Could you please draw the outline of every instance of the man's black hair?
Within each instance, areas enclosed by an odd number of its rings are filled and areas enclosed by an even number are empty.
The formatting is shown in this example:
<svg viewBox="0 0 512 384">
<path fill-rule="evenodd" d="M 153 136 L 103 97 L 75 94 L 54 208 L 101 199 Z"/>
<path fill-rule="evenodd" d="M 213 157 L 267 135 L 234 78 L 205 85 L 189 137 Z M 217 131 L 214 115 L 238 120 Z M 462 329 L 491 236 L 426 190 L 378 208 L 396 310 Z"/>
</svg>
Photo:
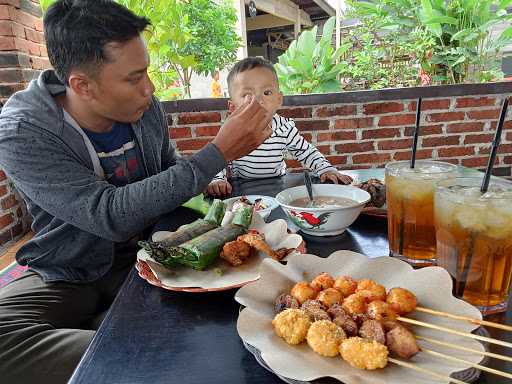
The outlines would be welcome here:
<svg viewBox="0 0 512 384">
<path fill-rule="evenodd" d="M 125 7 L 110 0 L 59 0 L 49 7 L 44 17 L 44 33 L 49 59 L 57 75 L 62 82 L 68 84 L 68 79 L 72 69 L 79 68 L 92 76 L 96 75 L 103 64 L 112 60 L 105 51 L 105 45 L 109 43 L 124 43 L 140 35 L 150 23 L 147 18 L 137 16 Z"/>
<path fill-rule="evenodd" d="M 258 56 L 259 57 L 248 57 L 237 62 L 230 71 L 227 77 L 227 82 L 230 95 L 232 94 L 231 89 L 231 85 L 236 75 L 246 71 L 251 70 L 255 68 L 265 68 L 271 71 L 275 77 L 278 83 L 278 79 L 276 71 L 272 63 L 266 59 L 262 57 Z"/>
</svg>

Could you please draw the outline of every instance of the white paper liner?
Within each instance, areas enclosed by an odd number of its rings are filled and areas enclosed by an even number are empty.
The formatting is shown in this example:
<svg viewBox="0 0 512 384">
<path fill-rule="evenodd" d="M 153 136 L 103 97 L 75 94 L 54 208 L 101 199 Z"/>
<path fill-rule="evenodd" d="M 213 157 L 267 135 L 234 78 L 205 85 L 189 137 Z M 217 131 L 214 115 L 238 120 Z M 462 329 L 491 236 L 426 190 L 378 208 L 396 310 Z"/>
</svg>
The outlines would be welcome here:
<svg viewBox="0 0 512 384">
<path fill-rule="evenodd" d="M 213 265 L 202 271 L 198 271 L 187 267 L 178 267 L 172 270 L 166 268 L 152 259 L 145 250 L 141 249 L 137 255 L 138 260 L 145 260 L 154 274 L 165 286 L 175 288 L 195 287 L 206 289 L 217 289 L 227 287 L 235 286 L 258 279 L 259 275 L 260 264 L 267 256 L 260 252 L 240 266 L 234 267 L 223 260 L 219 258 Z M 302 242 L 302 236 L 295 234 L 289 234 L 287 231 L 287 224 L 285 220 L 279 219 L 266 224 L 259 215 L 253 215 L 253 219 L 251 224 L 250 229 L 255 229 L 264 234 L 266 241 L 272 249 L 276 250 L 280 248 L 297 248 Z M 220 268 L 222 274 L 216 272 L 215 268 Z M 162 232 L 158 232 L 158 236 L 163 236 Z"/>
<path fill-rule="evenodd" d="M 399 286 L 410 290 L 417 296 L 419 305 L 425 307 L 479 319 L 481 315 L 477 309 L 469 304 L 452 296 L 452 284 L 450 276 L 443 268 L 431 267 L 415 270 L 406 263 L 390 257 L 382 257 L 370 259 L 363 255 L 348 251 L 339 251 L 324 259 L 311 254 L 291 255 L 286 266 L 271 260 L 266 260 L 262 263 L 260 279 L 243 287 L 237 292 L 235 299 L 246 307 L 240 314 L 237 324 L 238 333 L 243 340 L 261 351 L 261 355 L 270 368 L 279 375 L 295 380 L 308 381 L 327 376 L 342 380 L 345 384 L 380 383 L 430 383 L 444 382 L 425 375 L 390 363 L 385 369 L 374 371 L 366 371 L 353 368 L 339 357 L 333 358 L 322 357 L 309 348 L 306 343 L 296 346 L 288 345 L 274 333 L 271 323 L 274 316 L 273 305 L 275 298 L 282 293 L 288 293 L 296 282 L 304 280 L 309 281 L 321 272 L 327 272 L 333 276 L 349 275 L 357 279 L 367 278 L 372 279 L 383 285 L 388 289 Z M 424 368 L 429 369 L 448 376 L 453 372 L 464 370 L 470 365 L 446 361 L 421 352 L 408 361 Z M 421 327 L 415 326 L 411 329 L 417 334 L 481 351 L 485 351 L 483 345 L 475 340 Z M 470 332 L 478 326 L 469 323 L 433 316 L 418 312 L 406 315 L 408 317 L 466 332 Z M 427 348 L 477 363 L 482 360 L 482 356 L 449 348 L 419 343 Z"/>
</svg>

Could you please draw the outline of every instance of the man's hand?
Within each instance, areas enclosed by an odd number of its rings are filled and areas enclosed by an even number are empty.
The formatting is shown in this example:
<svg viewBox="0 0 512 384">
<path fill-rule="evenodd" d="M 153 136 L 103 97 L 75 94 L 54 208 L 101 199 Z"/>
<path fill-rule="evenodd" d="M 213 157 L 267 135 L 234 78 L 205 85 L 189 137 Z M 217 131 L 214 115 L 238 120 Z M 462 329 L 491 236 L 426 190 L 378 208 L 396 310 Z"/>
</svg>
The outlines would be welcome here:
<svg viewBox="0 0 512 384">
<path fill-rule="evenodd" d="M 208 186 L 206 190 L 206 193 L 214 197 L 225 197 L 231 194 L 232 190 L 232 187 L 228 181 L 222 180 L 213 180 Z"/>
<path fill-rule="evenodd" d="M 272 115 L 261 106 L 256 99 L 252 97 L 230 115 L 222 126 L 219 132 L 213 141 L 223 155 L 227 162 L 240 158 L 250 153 L 268 138 L 272 133 L 271 123 Z"/>
<path fill-rule="evenodd" d="M 349 184 L 352 182 L 352 178 L 349 176 L 336 171 L 330 171 L 323 173 L 320 177 L 321 183 L 330 182 L 331 182 L 335 184 Z"/>
</svg>

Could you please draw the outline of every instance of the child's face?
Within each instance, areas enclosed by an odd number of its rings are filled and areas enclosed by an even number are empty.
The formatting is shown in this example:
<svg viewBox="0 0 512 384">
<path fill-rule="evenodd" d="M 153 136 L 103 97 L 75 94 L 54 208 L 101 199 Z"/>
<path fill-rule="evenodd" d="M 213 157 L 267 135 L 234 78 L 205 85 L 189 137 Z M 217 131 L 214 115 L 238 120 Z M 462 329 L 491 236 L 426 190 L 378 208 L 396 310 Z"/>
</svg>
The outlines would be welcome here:
<svg viewBox="0 0 512 384">
<path fill-rule="evenodd" d="M 269 112 L 273 115 L 282 104 L 282 94 L 279 90 L 278 82 L 273 73 L 269 69 L 262 67 L 257 67 L 238 74 L 234 77 L 230 86 L 231 90 L 230 110 L 232 111 L 240 106 L 252 96 Z"/>
</svg>

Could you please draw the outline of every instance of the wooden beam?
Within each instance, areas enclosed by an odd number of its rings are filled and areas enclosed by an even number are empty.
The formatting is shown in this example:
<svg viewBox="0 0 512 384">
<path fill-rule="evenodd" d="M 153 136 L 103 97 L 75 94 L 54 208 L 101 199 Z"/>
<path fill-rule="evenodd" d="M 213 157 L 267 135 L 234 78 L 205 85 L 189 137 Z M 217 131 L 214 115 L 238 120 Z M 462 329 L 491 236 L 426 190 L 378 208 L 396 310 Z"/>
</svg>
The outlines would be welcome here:
<svg viewBox="0 0 512 384">
<path fill-rule="evenodd" d="M 309 27 L 314 26 L 308 14 L 302 10 L 294 3 L 288 0 L 254 0 L 257 9 L 259 10 L 286 20 L 290 21 L 290 24 L 295 24 L 297 17 L 297 9 L 300 13 L 301 24 Z M 249 4 L 250 0 L 245 0 L 245 4 Z"/>
<path fill-rule="evenodd" d="M 327 1 L 323 0 L 313 0 L 318 6 L 328 14 L 328 16 L 335 16 L 336 13 L 335 10 Z"/>
<path fill-rule="evenodd" d="M 285 19 L 269 14 L 257 16 L 254 18 L 247 18 L 246 21 L 247 31 L 251 31 L 261 29 L 280 27 L 293 24 L 293 23 Z"/>
</svg>

